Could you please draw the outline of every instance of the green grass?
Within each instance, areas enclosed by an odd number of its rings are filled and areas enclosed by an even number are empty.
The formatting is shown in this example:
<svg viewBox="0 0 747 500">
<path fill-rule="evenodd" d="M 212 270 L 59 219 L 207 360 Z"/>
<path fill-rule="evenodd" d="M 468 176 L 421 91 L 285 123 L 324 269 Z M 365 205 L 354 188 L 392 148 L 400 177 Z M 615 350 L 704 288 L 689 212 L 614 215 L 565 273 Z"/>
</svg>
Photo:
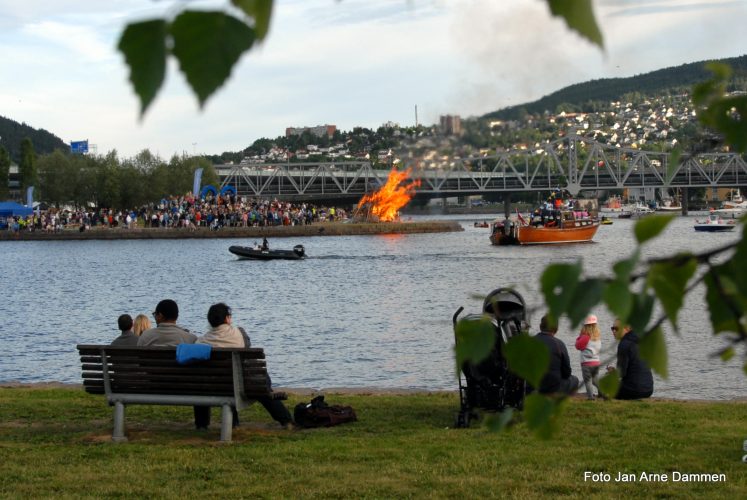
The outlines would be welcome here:
<svg viewBox="0 0 747 500">
<path fill-rule="evenodd" d="M 327 401 L 353 405 L 360 421 L 332 428 L 286 432 L 273 423 L 259 404 L 241 412 L 242 426 L 234 431 L 234 443 L 219 444 L 219 415 L 215 409 L 212 429 L 204 434 L 192 430 L 192 408 L 137 406 L 127 408 L 128 443 L 114 444 L 110 441 L 112 412 L 101 397 L 91 396 L 78 389 L 1 388 L 0 397 L 0 497 L 252 497 L 277 498 L 321 497 L 344 498 L 440 497 L 458 498 L 559 496 L 608 498 L 612 496 L 747 498 L 747 465 L 741 462 L 743 440 L 747 438 L 746 403 L 722 402 L 715 403 L 653 401 L 633 402 L 571 400 L 562 419 L 560 434 L 550 441 L 537 440 L 520 421 L 505 433 L 491 433 L 482 428 L 453 429 L 454 417 L 459 405 L 457 394 L 385 395 L 327 395 Z M 610 483 L 584 481 L 584 471 L 616 473 L 726 473 L 726 482 L 662 482 Z M 287 403 L 290 408 L 302 398 L 293 396 Z"/>
</svg>

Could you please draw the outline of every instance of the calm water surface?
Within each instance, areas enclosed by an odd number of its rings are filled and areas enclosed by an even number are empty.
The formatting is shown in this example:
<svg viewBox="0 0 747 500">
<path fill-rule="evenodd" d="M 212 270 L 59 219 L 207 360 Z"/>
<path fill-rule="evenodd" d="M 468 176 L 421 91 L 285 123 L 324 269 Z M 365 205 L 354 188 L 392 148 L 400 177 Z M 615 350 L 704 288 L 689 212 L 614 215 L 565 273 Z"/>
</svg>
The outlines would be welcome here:
<svg viewBox="0 0 747 500">
<path fill-rule="evenodd" d="M 536 311 L 530 321 L 535 332 L 543 304 L 537 292 L 539 275 L 546 263 L 582 260 L 587 271 L 607 272 L 610 262 L 628 255 L 634 247 L 631 221 L 621 220 L 599 229 L 594 243 L 556 247 L 493 247 L 488 240 L 488 229 L 472 227 L 476 218 L 461 217 L 465 232 L 441 234 L 273 239 L 271 245 L 281 249 L 304 243 L 309 258 L 303 261 L 241 262 L 226 251 L 229 245 L 253 243 L 241 240 L 0 242 L 0 272 L 4 297 L 0 325 L 5 350 L 0 360 L 0 380 L 80 382 L 76 343 L 107 343 L 117 335 L 116 319 L 119 314 L 150 313 L 161 298 L 174 298 L 181 308 L 179 323 L 200 335 L 207 330 L 206 312 L 209 305 L 223 300 L 233 308 L 235 324 L 246 327 L 255 345 L 264 347 L 275 386 L 304 388 L 361 387 L 456 389 L 451 318 L 458 306 L 479 313 L 482 295 L 499 286 L 515 286 Z M 681 336 L 667 335 L 670 364 L 670 379 L 656 381 L 655 397 L 725 399 L 747 396 L 739 355 L 727 364 L 711 356 L 724 342 L 711 334 L 701 290 L 688 299 L 680 317 Z M 664 235 L 644 250 L 647 256 L 666 255 L 684 249 L 701 251 L 735 240 L 740 234 L 700 234 L 692 229 L 693 217 L 678 217 Z M 573 344 L 577 333 L 562 323 L 558 337 L 568 345 L 574 373 L 580 375 L 579 358 Z M 602 306 L 597 311 L 603 331 L 603 355 L 613 355 L 615 346 L 608 329 L 612 318 Z"/>
</svg>

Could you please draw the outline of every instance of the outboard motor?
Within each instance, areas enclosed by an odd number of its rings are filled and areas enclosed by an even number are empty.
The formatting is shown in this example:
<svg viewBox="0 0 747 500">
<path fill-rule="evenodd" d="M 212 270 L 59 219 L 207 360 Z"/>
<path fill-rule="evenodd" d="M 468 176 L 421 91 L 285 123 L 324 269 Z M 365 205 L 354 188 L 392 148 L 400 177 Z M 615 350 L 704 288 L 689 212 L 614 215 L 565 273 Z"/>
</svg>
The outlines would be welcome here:
<svg viewBox="0 0 747 500">
<path fill-rule="evenodd" d="M 519 293 L 509 288 L 499 288 L 490 292 L 484 300 L 482 314 L 469 314 L 460 319 L 458 317 L 464 308 L 459 308 L 453 316 L 454 330 L 460 322 L 483 322 L 487 319 L 492 326 L 495 337 L 494 347 L 488 356 L 477 364 L 466 362 L 460 367 L 459 381 L 460 399 L 460 410 L 456 419 L 456 427 L 468 427 L 471 419 L 478 417 L 477 410 L 501 411 L 509 406 L 522 410 L 526 386 L 526 382 L 508 370 L 508 366 L 503 351 L 509 339 L 528 330 L 526 319 L 526 304 Z"/>
<path fill-rule="evenodd" d="M 300 257 L 304 257 L 305 253 L 305 250 L 303 245 L 297 245 L 293 247 L 293 252 Z"/>
</svg>

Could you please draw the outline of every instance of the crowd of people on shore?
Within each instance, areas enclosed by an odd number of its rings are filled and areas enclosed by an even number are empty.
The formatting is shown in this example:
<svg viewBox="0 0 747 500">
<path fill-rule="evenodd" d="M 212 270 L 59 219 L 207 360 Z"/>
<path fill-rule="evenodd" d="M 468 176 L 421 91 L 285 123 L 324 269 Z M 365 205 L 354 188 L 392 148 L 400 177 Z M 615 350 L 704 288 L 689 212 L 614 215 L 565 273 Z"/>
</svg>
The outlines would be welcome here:
<svg viewBox="0 0 747 500">
<path fill-rule="evenodd" d="M 124 229 L 141 228 L 180 228 L 188 230 L 203 228 L 218 230 L 224 227 L 253 227 L 306 225 L 322 222 L 348 219 L 348 211 L 342 208 L 305 203 L 294 203 L 270 199 L 240 197 L 229 192 L 224 195 L 213 196 L 209 192 L 205 198 L 196 198 L 190 192 L 183 196 L 172 196 L 148 205 L 128 210 L 101 209 L 79 210 L 49 208 L 43 212 L 39 211 L 25 217 L 19 216 L 9 218 L 3 225 L 8 231 L 29 231 L 59 232 L 72 227 L 82 232 L 94 228 L 120 228 Z"/>
</svg>

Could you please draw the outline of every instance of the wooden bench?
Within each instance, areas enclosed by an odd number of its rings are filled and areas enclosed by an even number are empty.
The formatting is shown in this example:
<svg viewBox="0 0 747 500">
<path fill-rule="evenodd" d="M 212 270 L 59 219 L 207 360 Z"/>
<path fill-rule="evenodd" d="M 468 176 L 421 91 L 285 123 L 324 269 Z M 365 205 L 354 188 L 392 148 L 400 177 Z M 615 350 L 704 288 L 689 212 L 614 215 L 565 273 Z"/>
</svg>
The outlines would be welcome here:
<svg viewBox="0 0 747 500">
<path fill-rule="evenodd" d="M 259 398 L 286 399 L 285 393 L 274 393 L 271 388 L 263 350 L 259 348 L 212 348 L 210 359 L 189 365 L 181 365 L 176 362 L 176 347 L 129 347 L 105 345 L 78 345 L 82 368 L 83 385 L 87 393 L 105 395 L 110 406 L 114 406 L 114 425 L 112 438 L 114 442 L 127 441 L 124 430 L 125 405 L 133 404 L 204 406 L 218 406 L 222 408 L 221 431 L 221 441 L 231 441 L 233 418 L 232 408 L 243 409 Z"/>
</svg>

